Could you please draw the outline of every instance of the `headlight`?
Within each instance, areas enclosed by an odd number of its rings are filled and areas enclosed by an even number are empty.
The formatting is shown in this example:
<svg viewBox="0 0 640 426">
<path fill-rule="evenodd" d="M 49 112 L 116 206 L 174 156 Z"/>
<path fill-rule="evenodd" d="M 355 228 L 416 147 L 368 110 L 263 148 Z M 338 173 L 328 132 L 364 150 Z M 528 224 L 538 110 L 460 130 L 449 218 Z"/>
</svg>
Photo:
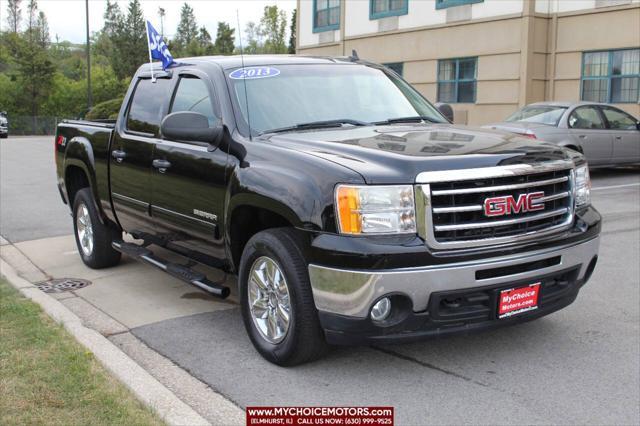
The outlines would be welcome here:
<svg viewBox="0 0 640 426">
<path fill-rule="evenodd" d="M 412 185 L 384 186 L 362 186 L 340 185 L 336 189 L 336 200 L 339 232 L 346 234 L 383 234 L 412 233 L 416 232 L 414 193 Z"/>
<path fill-rule="evenodd" d="M 588 165 L 584 165 L 576 168 L 575 171 L 575 203 L 577 208 L 586 206 L 590 204 L 590 193 L 591 185 L 590 176 L 589 172 Z"/>
</svg>

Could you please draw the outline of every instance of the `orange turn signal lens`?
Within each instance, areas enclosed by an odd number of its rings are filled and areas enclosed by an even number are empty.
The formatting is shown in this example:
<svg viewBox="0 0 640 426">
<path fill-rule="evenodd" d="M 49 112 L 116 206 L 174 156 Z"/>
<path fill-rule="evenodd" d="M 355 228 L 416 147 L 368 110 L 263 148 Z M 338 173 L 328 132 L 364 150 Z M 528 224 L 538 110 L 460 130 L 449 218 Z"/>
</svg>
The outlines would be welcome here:
<svg viewBox="0 0 640 426">
<path fill-rule="evenodd" d="M 361 223 L 361 216 L 359 212 L 360 206 L 359 192 L 357 188 L 346 186 L 338 186 L 336 195 L 338 208 L 338 220 L 340 228 L 339 231 L 348 234 L 359 234 L 362 232 Z"/>
</svg>

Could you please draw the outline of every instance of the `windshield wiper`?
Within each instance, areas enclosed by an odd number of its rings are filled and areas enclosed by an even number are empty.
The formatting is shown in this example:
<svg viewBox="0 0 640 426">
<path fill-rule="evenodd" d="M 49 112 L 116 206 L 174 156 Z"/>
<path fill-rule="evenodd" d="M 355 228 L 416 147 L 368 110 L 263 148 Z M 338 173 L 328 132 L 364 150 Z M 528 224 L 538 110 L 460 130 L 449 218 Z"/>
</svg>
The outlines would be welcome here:
<svg viewBox="0 0 640 426">
<path fill-rule="evenodd" d="M 383 121 L 375 122 L 372 124 L 379 125 L 383 125 L 399 123 L 409 123 L 420 122 L 424 121 L 432 123 L 443 123 L 427 116 L 409 116 L 407 117 L 390 118 Z"/>
<path fill-rule="evenodd" d="M 314 121 L 315 122 L 302 123 L 291 126 L 263 131 L 259 133 L 262 135 L 272 133 L 279 133 L 299 130 L 316 129 L 325 128 L 338 127 L 344 124 L 349 124 L 355 126 L 364 126 L 372 124 L 367 122 L 351 119 L 334 119 L 336 120 Z"/>
</svg>

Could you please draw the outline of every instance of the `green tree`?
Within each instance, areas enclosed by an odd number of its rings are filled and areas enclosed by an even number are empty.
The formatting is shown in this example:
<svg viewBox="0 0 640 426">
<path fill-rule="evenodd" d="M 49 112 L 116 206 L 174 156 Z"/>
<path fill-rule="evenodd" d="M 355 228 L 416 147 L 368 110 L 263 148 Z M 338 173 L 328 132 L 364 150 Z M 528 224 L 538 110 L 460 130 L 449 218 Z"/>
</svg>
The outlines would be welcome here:
<svg viewBox="0 0 640 426">
<path fill-rule="evenodd" d="M 246 37 L 242 44 L 243 44 L 243 53 L 248 54 L 256 54 L 263 53 L 262 33 L 260 27 L 250 20 L 245 27 L 245 31 Z"/>
<path fill-rule="evenodd" d="M 104 25 L 102 29 L 95 34 L 92 42 L 93 46 L 92 51 L 96 54 L 108 58 L 113 67 L 119 61 L 118 50 L 114 47 L 120 44 L 123 36 L 124 28 L 124 17 L 118 3 L 107 0 L 104 16 Z"/>
<path fill-rule="evenodd" d="M 123 19 L 121 28 L 116 30 L 116 35 L 111 39 L 113 54 L 112 67 L 119 79 L 130 78 L 142 63 L 146 61 L 146 53 L 148 48 L 145 22 L 139 0 L 130 0 L 126 17 Z"/>
<path fill-rule="evenodd" d="M 180 19 L 171 49 L 175 49 L 175 55 L 182 56 L 180 55 L 188 54 L 187 50 L 194 40 L 195 42 L 198 35 L 198 29 L 196 20 L 193 9 L 191 7 L 188 3 L 184 3 L 181 9 Z"/>
<path fill-rule="evenodd" d="M 188 52 L 189 55 L 211 55 L 215 54 L 215 48 L 210 34 L 203 25 L 199 30 L 197 38 L 197 51 L 193 53 L 192 52 Z"/>
<path fill-rule="evenodd" d="M 264 53 L 287 53 L 287 47 L 285 43 L 285 34 L 287 22 L 286 13 L 275 5 L 271 6 L 265 6 L 263 15 L 260 22 L 260 31 L 264 39 Z"/>
<path fill-rule="evenodd" d="M 218 22 L 217 33 L 215 43 L 215 50 L 217 54 L 226 55 L 233 54 L 235 47 L 235 35 L 234 37 L 235 29 L 231 28 L 226 22 Z"/>
<path fill-rule="evenodd" d="M 16 34 L 19 32 L 22 18 L 22 14 L 21 5 L 22 0 L 8 0 L 7 9 L 7 21 L 10 31 Z"/>
<path fill-rule="evenodd" d="M 35 31 L 37 31 L 36 24 L 37 26 L 37 21 L 38 9 L 36 0 L 29 0 L 27 11 L 27 35 L 32 42 L 36 35 Z"/>
<path fill-rule="evenodd" d="M 48 48 L 50 41 L 50 37 L 49 30 L 48 21 L 44 13 L 45 12 L 40 11 L 36 22 L 37 34 L 36 42 L 44 49 Z"/>
<path fill-rule="evenodd" d="M 36 0 L 30 0 L 28 8 L 28 27 L 17 49 L 16 60 L 19 72 L 19 81 L 22 86 L 21 101 L 25 105 L 30 105 L 29 112 L 32 117 L 32 132 L 38 128 L 37 117 L 40 112 L 40 105 L 48 96 L 52 86 L 52 76 L 56 70 L 46 47 L 49 41 L 47 37 L 43 46 L 39 36 L 45 30 L 38 27 L 39 17 Z M 45 14 L 40 22 L 46 22 Z"/>
<path fill-rule="evenodd" d="M 124 23 L 124 18 L 119 6 L 118 3 L 107 0 L 107 2 L 104 15 L 103 14 L 104 20 L 103 33 L 110 38 L 116 37 L 118 33 L 122 31 Z"/>
<path fill-rule="evenodd" d="M 288 54 L 296 54 L 297 34 L 297 9 L 294 9 L 292 13 L 290 29 L 290 34 L 288 50 Z"/>
</svg>

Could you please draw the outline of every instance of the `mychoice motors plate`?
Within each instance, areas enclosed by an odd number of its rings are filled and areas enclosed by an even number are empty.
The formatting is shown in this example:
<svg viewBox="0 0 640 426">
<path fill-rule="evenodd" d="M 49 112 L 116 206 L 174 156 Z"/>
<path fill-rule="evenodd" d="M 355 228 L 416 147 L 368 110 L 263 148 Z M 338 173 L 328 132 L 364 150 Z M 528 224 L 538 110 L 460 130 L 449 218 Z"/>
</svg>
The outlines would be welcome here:
<svg viewBox="0 0 640 426">
<path fill-rule="evenodd" d="M 498 312 L 498 318 L 504 318 L 530 311 L 538 308 L 538 296 L 541 283 L 537 282 L 526 286 L 502 290 L 499 295 Z"/>
</svg>

